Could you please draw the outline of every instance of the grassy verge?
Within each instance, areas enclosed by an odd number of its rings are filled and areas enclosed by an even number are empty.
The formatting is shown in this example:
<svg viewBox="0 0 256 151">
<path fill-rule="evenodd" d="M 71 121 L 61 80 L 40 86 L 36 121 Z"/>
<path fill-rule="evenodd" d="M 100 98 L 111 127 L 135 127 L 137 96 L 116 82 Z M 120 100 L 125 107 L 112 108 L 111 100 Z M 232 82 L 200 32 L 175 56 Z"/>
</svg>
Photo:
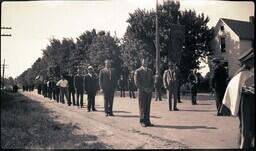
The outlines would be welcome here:
<svg viewBox="0 0 256 151">
<path fill-rule="evenodd" d="M 18 93 L 1 92 L 1 149 L 40 149 L 44 148 L 50 149 L 55 148 L 53 149 L 65 148 L 72 149 L 70 148 L 79 149 L 83 148 L 88 149 L 94 149 L 98 148 L 102 149 L 106 148 L 106 145 L 98 142 L 96 136 L 88 135 L 75 135 L 73 132 L 77 129 L 79 129 L 79 127 L 71 123 L 67 124 L 58 123 L 57 121 L 54 121 L 54 117 L 50 116 L 51 112 L 42 106 L 38 103 Z"/>
</svg>

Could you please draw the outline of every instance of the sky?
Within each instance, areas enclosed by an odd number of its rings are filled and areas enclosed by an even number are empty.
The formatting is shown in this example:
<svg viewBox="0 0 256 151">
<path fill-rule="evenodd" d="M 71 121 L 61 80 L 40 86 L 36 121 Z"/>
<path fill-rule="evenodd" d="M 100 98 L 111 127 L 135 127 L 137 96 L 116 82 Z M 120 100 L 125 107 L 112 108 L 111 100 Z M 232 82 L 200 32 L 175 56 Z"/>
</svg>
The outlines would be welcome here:
<svg viewBox="0 0 256 151">
<path fill-rule="evenodd" d="M 9 66 L 5 70 L 5 77 L 11 76 L 15 78 L 28 68 L 40 57 L 42 57 L 42 49 L 46 48 L 50 38 L 54 37 L 58 39 L 68 38 L 72 38 L 74 39 L 87 30 L 92 30 L 94 27 L 97 31 L 101 30 L 110 31 L 112 36 L 116 30 L 116 36 L 120 38 L 124 35 L 127 25 L 128 25 L 126 21 L 129 17 L 129 13 L 133 13 L 137 8 L 144 9 L 155 9 L 156 4 L 156 0 L 104 0 L 94 1 L 89 1 L 23 1 L 16 2 L 6 1 L 1 3 L 1 27 L 13 27 L 9 30 L 5 29 L 1 29 L 1 34 L 11 34 L 11 37 L 1 36 L 1 63 L 2 65 L 5 58 L 5 63 Z M 209 27 L 215 26 L 217 22 L 220 18 L 227 18 L 245 21 L 249 21 L 249 16 L 254 16 L 255 7 L 253 2 L 247 1 L 221 1 L 199 0 L 180 0 L 181 5 L 180 10 L 190 9 L 194 9 L 197 14 L 203 13 L 211 18 L 208 24 Z M 209 70 L 207 66 L 200 71 L 204 76 Z M 159 3 L 163 3 L 164 0 L 158 0 Z"/>
</svg>

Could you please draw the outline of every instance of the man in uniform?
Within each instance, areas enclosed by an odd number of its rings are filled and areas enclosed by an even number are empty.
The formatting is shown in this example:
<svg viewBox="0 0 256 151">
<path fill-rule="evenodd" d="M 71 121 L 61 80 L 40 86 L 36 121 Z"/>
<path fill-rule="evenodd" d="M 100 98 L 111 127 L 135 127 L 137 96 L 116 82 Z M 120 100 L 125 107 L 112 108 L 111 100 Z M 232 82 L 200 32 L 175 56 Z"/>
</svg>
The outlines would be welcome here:
<svg viewBox="0 0 256 151">
<path fill-rule="evenodd" d="M 150 121 L 150 106 L 152 97 L 152 93 L 154 84 L 154 76 L 152 70 L 148 68 L 149 63 L 147 59 L 144 58 L 142 61 L 142 66 L 135 71 L 134 80 L 136 85 L 138 89 L 139 108 L 140 116 L 140 123 L 142 127 L 153 126 L 153 125 Z"/>
<path fill-rule="evenodd" d="M 177 104 L 177 94 L 178 78 L 178 73 L 179 75 L 177 68 L 175 68 L 175 65 L 171 62 L 168 63 L 169 69 L 165 70 L 163 77 L 163 82 L 164 86 L 167 91 L 167 95 L 169 106 L 169 111 L 175 110 L 173 111 L 178 111 Z M 172 100 L 172 94 L 174 98 L 173 102 Z"/>
<path fill-rule="evenodd" d="M 104 68 L 100 70 L 99 77 L 99 83 L 100 87 L 103 92 L 104 96 L 104 104 L 105 112 L 106 116 L 114 116 L 112 109 L 113 108 L 113 104 L 114 94 L 117 83 L 117 76 L 115 71 L 112 67 L 111 69 L 111 64 L 110 60 L 105 60 L 105 66 Z"/>
</svg>

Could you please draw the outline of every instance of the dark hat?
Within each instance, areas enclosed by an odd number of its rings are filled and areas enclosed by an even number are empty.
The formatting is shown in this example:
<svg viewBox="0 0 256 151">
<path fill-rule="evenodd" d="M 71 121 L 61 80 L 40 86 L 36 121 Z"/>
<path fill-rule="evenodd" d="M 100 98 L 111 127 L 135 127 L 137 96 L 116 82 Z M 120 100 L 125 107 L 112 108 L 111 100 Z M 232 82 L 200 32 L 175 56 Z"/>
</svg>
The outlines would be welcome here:
<svg viewBox="0 0 256 151">
<path fill-rule="evenodd" d="M 246 61 L 254 57 L 254 50 L 255 49 L 251 48 L 250 49 L 243 53 L 242 53 L 238 59 L 241 63 Z"/>
</svg>

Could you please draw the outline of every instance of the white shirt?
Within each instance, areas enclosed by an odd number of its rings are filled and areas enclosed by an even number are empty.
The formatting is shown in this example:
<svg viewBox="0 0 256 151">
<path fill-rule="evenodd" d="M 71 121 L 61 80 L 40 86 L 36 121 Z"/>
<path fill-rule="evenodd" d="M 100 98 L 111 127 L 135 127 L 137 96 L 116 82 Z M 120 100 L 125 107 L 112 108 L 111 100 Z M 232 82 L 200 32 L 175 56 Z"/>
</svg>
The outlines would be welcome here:
<svg viewBox="0 0 256 151">
<path fill-rule="evenodd" d="M 68 82 L 65 78 L 64 80 L 62 79 L 58 81 L 56 85 L 62 87 L 67 87 L 68 86 Z"/>
</svg>

